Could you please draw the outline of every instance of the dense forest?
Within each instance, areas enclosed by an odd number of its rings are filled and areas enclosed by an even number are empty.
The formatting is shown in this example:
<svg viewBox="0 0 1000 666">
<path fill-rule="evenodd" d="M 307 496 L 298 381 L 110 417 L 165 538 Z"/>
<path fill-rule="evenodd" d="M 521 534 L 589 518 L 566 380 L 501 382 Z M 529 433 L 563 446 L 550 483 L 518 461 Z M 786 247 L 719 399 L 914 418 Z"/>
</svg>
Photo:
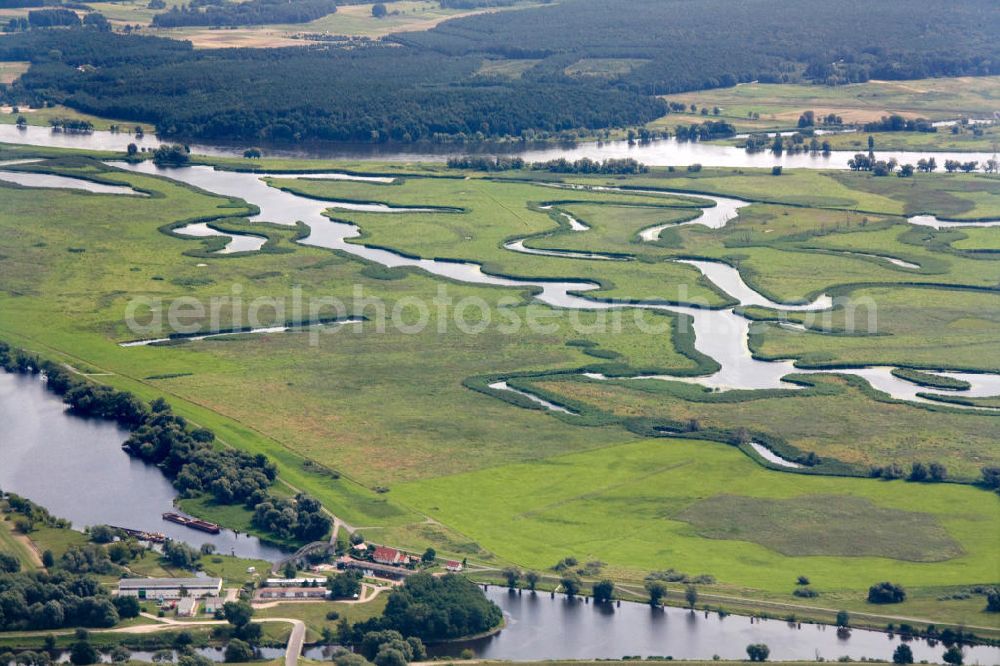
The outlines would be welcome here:
<svg viewBox="0 0 1000 666">
<path fill-rule="evenodd" d="M 477 53 L 512 58 L 542 59 L 534 68 L 537 74 L 558 72 L 582 59 L 627 59 L 633 68 L 611 83 L 652 95 L 723 86 L 754 80 L 769 82 L 804 79 L 827 83 L 1000 73 L 1000 55 L 994 47 L 995 36 L 1000 33 L 1000 6 L 992 0 L 960 0 L 948 3 L 946 13 L 935 0 L 881 3 L 864 0 L 800 0 L 792 4 L 775 0 L 698 0 L 574 0 L 549 6 L 499 14 L 484 14 L 448 21 L 427 32 L 404 33 L 394 38 L 401 43 L 454 55 Z"/>
<path fill-rule="evenodd" d="M 337 5 L 336 0 L 297 0 L 293 3 L 282 0 L 247 0 L 243 2 L 229 2 L 221 0 L 193 0 L 190 4 L 183 6 L 174 6 L 168 11 L 154 15 L 152 22 L 153 27 L 167 28 L 185 26 L 231 26 L 258 25 L 272 23 L 292 24 L 309 22 L 335 12 Z"/>
<path fill-rule="evenodd" d="M 651 95 L 730 85 L 746 81 L 811 81 L 828 84 L 869 80 L 1000 73 L 1000 54 L 991 44 L 1000 30 L 1000 5 L 990 0 L 954 0 L 943 15 L 935 0 L 894 3 L 799 1 L 792 12 L 779 0 L 566 0 L 560 3 L 449 20 L 426 32 L 405 33 L 362 46 L 314 45 L 297 48 L 193 50 L 188 43 L 88 29 L 32 30 L 0 41 L 1 60 L 31 60 L 31 70 L 0 95 L 8 103 L 58 102 L 97 115 L 155 123 L 160 134 L 169 137 L 258 141 L 325 140 L 363 142 L 447 140 L 569 138 L 579 131 L 640 125 L 669 111 L 664 103 Z M 271 0 L 254 0 L 230 7 L 226 0 L 200 0 L 195 7 L 157 15 L 158 25 L 186 25 L 217 12 L 265 12 L 304 4 L 274 5 Z M 518 76 L 479 71 L 485 59 L 530 59 Z M 302 0 L 311 7 L 331 0 Z"/>
<path fill-rule="evenodd" d="M 159 38 L 103 33 L 91 30 L 35 31 L 14 35 L 0 43 L 0 59 L 31 60 L 34 65 L 7 96 L 31 103 L 50 100 L 103 116 L 155 122 L 160 133 L 167 136 L 261 140 L 412 141 L 433 139 L 436 135 L 476 137 L 522 136 L 529 130 L 553 133 L 580 128 L 598 128 L 644 123 L 664 113 L 664 102 L 637 93 L 557 77 L 547 81 L 485 81 L 473 76 L 481 63 L 478 58 L 445 56 L 425 50 L 383 46 L 356 50 L 309 47 L 289 49 L 232 49 L 193 51 L 188 44 Z"/>
</svg>

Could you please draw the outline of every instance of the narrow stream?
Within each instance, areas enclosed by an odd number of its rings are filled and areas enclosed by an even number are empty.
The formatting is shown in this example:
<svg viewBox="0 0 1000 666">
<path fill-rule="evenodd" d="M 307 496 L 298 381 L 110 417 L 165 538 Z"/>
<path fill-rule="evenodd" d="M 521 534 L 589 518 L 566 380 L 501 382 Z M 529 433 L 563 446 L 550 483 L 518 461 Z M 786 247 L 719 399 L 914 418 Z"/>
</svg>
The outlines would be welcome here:
<svg viewBox="0 0 1000 666">
<path fill-rule="evenodd" d="M 40 188 L 71 189 L 88 191 L 93 193 L 141 196 L 148 196 L 128 186 L 122 186 L 110 185 L 88 180 L 57 175 L 18 171 L 0 170 L 0 181 L 14 183 L 23 187 Z"/>
<path fill-rule="evenodd" d="M 206 223 L 194 223 L 173 229 L 173 233 L 185 236 L 202 238 L 207 237 L 221 237 L 229 239 L 226 245 L 220 250 L 213 252 L 213 254 L 229 254 L 239 252 L 250 252 L 260 250 L 267 241 L 267 237 L 234 232 L 223 232 L 213 228 Z"/>
</svg>

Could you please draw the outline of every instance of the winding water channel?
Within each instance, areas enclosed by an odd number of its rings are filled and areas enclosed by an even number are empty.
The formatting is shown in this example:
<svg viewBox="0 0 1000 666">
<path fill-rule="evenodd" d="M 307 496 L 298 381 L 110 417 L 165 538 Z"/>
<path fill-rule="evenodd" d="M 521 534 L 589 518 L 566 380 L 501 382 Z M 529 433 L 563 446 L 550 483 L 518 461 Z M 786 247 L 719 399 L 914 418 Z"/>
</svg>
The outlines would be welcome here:
<svg viewBox="0 0 1000 666">
<path fill-rule="evenodd" d="M 81 526 L 103 522 L 162 532 L 196 544 L 212 541 L 221 552 L 277 560 L 281 553 L 253 539 L 227 532 L 214 538 L 163 522 L 159 514 L 170 508 L 175 491 L 157 469 L 127 457 L 119 448 L 127 433 L 109 423 L 86 420 L 66 414 L 60 400 L 46 393 L 37 378 L 0 375 L 0 420 L 8 425 L 0 445 L 0 487 L 25 495 Z M 743 658 L 748 642 L 767 642 L 775 659 L 835 658 L 844 655 L 889 658 L 898 640 L 880 633 L 856 631 L 845 641 L 831 628 L 793 628 L 781 621 L 751 622 L 749 618 L 694 615 L 674 608 L 656 612 L 642 605 L 600 606 L 556 597 L 509 594 L 493 588 L 487 593 L 505 609 L 509 625 L 498 635 L 469 643 L 481 657 L 504 659 L 589 658 L 631 655 L 669 655 L 679 658 Z M 360 235 L 357 226 L 323 216 L 323 210 L 348 207 L 349 202 L 330 202 L 306 198 L 268 186 L 259 174 L 220 171 L 201 166 L 162 170 L 147 162 L 136 164 L 112 163 L 131 172 L 166 176 L 221 195 L 239 197 L 261 208 L 253 220 L 289 225 L 302 221 L 311 229 L 303 244 L 337 250 L 389 267 L 416 267 L 434 275 L 463 282 L 519 289 L 535 288 L 538 301 L 558 308 L 601 309 L 636 307 L 688 315 L 694 328 L 697 349 L 716 360 L 722 368 L 710 376 L 690 378 L 658 377 L 665 380 L 694 382 L 717 389 L 794 388 L 780 379 L 789 373 L 804 372 L 789 361 L 767 362 L 752 358 L 746 342 L 750 322 L 729 308 L 717 310 L 649 303 L 621 304 L 586 297 L 597 285 L 589 282 L 507 278 L 484 273 L 478 264 L 406 257 L 391 251 L 348 242 Z M 684 261 L 744 305 L 762 305 L 783 310 L 815 311 L 831 307 L 831 298 L 822 295 L 810 303 L 786 304 L 772 302 L 745 283 L 736 269 L 720 262 Z M 920 401 L 919 392 L 936 392 L 892 376 L 890 366 L 836 371 L 858 375 L 895 398 Z M 940 373 L 964 379 L 973 386 L 968 391 L 947 391 L 948 395 L 985 396 L 1000 394 L 999 375 L 968 373 Z M 966 663 L 998 663 L 1000 648 L 969 648 Z M 943 648 L 918 641 L 910 642 L 917 659 L 939 660 Z M 722 226 L 737 213 L 709 208 L 695 223 L 704 223 L 716 212 Z M 454 644 L 445 649 L 458 651 L 467 645 Z M 498 383 L 495 390 L 514 390 Z"/>
</svg>

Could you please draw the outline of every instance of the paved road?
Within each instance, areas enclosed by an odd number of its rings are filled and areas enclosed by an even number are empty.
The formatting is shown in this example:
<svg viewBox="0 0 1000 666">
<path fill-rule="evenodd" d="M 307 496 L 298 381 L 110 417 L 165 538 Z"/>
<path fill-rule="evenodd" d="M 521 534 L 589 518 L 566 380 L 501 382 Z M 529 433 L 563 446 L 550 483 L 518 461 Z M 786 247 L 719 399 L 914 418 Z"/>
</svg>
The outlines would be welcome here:
<svg viewBox="0 0 1000 666">
<path fill-rule="evenodd" d="M 285 658 L 285 666 L 297 666 L 298 660 L 301 654 L 304 642 L 306 630 L 305 624 L 299 620 L 289 620 L 293 625 L 292 630 L 287 644 Z"/>
</svg>

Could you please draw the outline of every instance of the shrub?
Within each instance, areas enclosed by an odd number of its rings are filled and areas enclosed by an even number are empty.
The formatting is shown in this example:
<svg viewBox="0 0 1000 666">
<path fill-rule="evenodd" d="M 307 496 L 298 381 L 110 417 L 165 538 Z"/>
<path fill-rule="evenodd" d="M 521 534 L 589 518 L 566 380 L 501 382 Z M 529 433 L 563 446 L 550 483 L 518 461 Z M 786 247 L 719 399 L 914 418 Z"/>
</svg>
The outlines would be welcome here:
<svg viewBox="0 0 1000 666">
<path fill-rule="evenodd" d="M 253 648 L 247 643 L 239 639 L 233 638 L 226 646 L 224 655 L 225 661 L 230 663 L 237 662 L 248 662 L 253 660 L 255 656 Z"/>
<path fill-rule="evenodd" d="M 900 585 L 889 582 L 883 582 L 870 586 L 867 599 L 869 603 L 883 604 L 892 603 L 899 603 L 905 600 L 906 596 L 905 590 Z"/>
</svg>

